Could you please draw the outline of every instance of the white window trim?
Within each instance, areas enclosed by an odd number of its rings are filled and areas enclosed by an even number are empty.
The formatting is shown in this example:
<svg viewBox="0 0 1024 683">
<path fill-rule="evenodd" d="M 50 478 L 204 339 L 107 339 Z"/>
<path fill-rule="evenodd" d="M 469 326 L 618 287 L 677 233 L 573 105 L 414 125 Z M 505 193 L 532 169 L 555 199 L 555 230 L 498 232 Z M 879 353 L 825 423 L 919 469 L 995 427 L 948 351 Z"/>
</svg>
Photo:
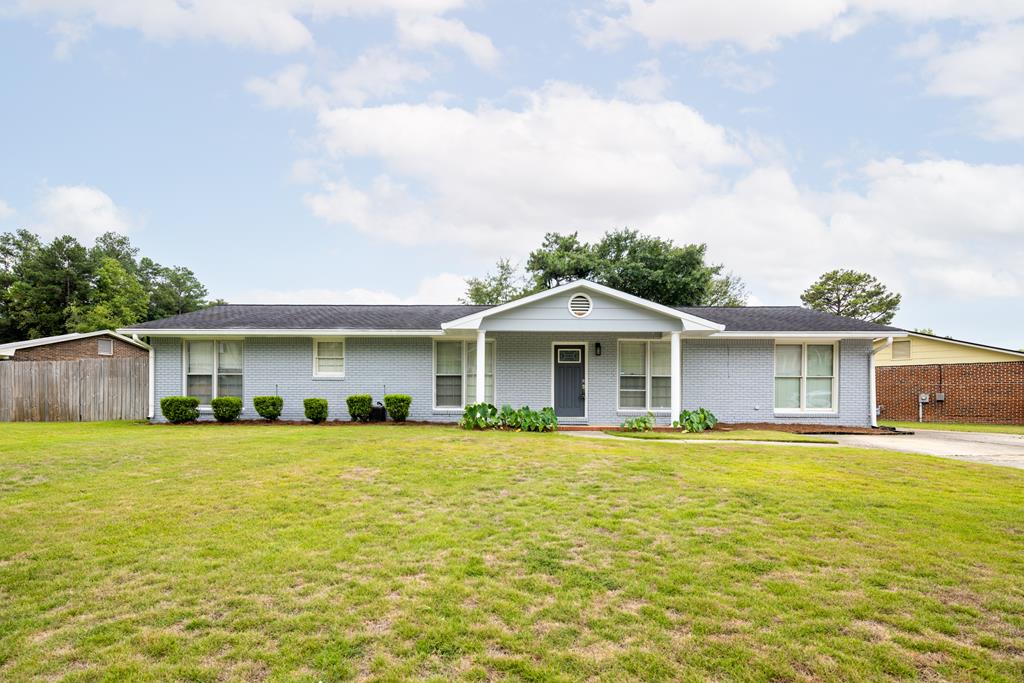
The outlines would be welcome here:
<svg viewBox="0 0 1024 683">
<path fill-rule="evenodd" d="M 670 415 L 672 411 L 671 406 L 663 408 L 650 408 L 652 397 L 652 382 L 651 347 L 651 343 L 671 343 L 662 339 L 643 339 L 621 338 L 617 340 L 615 373 L 616 381 L 616 412 L 626 414 L 645 414 L 649 412 L 658 415 Z M 621 388 L 620 384 L 622 375 L 620 373 L 621 347 L 622 342 L 631 343 L 645 343 L 645 408 L 625 408 L 621 406 Z M 680 358 L 680 370 L 683 362 Z M 671 383 L 671 367 L 669 377 Z M 665 375 L 657 375 L 657 377 L 665 377 Z"/>
<path fill-rule="evenodd" d="M 468 348 L 470 344 L 475 344 L 476 340 L 465 340 L 445 338 L 433 338 L 432 343 L 432 348 L 431 352 L 432 366 L 431 380 L 432 384 L 432 411 L 436 413 L 462 413 L 465 409 L 467 397 L 466 386 L 468 359 Z M 461 343 L 462 362 L 461 369 L 460 394 L 461 406 L 438 406 L 436 389 L 437 385 L 436 347 L 439 342 Z M 494 404 L 498 406 L 498 380 L 496 339 L 486 339 L 484 343 L 493 349 L 494 365 Z"/>
<path fill-rule="evenodd" d="M 312 377 L 315 379 L 344 379 L 347 367 L 347 339 L 344 337 L 314 337 L 312 341 Z M 327 373 L 317 372 L 318 345 L 322 342 L 342 342 L 342 371 L 339 373 Z"/>
<path fill-rule="evenodd" d="M 772 400 L 773 412 L 775 416 L 805 416 L 810 415 L 833 416 L 838 414 L 839 388 L 839 355 L 840 345 L 838 340 L 827 341 L 823 340 L 786 340 L 774 342 L 773 349 Z M 831 345 L 833 349 L 832 390 L 832 408 L 806 408 L 807 360 L 807 346 L 819 346 Z M 776 346 L 801 346 L 800 404 L 800 408 L 775 408 L 775 381 L 777 377 L 777 361 Z"/>
<path fill-rule="evenodd" d="M 235 337 L 233 338 L 183 338 L 181 351 L 182 371 L 182 396 L 187 396 L 188 361 L 188 343 L 194 341 L 212 341 L 214 350 L 213 355 L 212 384 L 212 398 L 218 398 L 219 382 L 219 356 L 217 344 L 226 341 L 242 341 L 243 369 L 242 373 L 231 373 L 241 375 L 243 379 L 243 396 L 245 389 L 244 360 L 245 356 L 245 343 L 244 338 Z M 213 410 L 210 404 L 202 404 L 198 407 L 206 412 Z M 243 399 L 243 412 L 245 412 L 244 397 Z"/>
<path fill-rule="evenodd" d="M 97 340 L 97 354 L 101 356 L 114 356 L 114 340 L 106 337 L 102 337 Z M 109 346 L 109 352 L 104 352 L 102 346 L 105 341 Z"/>
</svg>

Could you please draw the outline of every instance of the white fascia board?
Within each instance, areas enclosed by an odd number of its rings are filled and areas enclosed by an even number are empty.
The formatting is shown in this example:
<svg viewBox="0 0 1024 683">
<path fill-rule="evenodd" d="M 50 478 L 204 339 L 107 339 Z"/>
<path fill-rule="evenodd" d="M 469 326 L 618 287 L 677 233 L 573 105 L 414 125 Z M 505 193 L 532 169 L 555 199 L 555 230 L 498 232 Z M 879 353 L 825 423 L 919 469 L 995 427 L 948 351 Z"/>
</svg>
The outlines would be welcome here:
<svg viewBox="0 0 1024 683">
<path fill-rule="evenodd" d="M 353 337 L 358 336 L 379 337 L 384 336 L 407 337 L 425 337 L 440 336 L 444 334 L 443 330 L 436 329 L 432 330 L 358 329 L 241 329 L 237 328 L 219 329 L 168 329 L 122 328 L 121 333 L 134 334 L 153 337 L 248 337 L 255 336 L 278 337 Z"/>
<path fill-rule="evenodd" d="M 4 344 L 0 346 L 0 355 L 13 356 L 17 350 L 34 347 L 101 336 L 111 336 L 124 342 L 141 348 L 148 349 L 148 345 L 143 342 L 132 339 L 118 332 L 109 330 L 101 330 L 87 333 L 73 333 Z"/>
<path fill-rule="evenodd" d="M 581 289 L 597 292 L 622 301 L 683 321 L 685 330 L 705 330 L 720 331 L 725 329 L 724 325 L 707 320 L 603 285 L 586 280 L 578 280 L 466 316 L 442 324 L 442 329 L 479 329 L 482 319 L 566 292 Z M 686 323 L 693 326 L 689 328 Z"/>
<path fill-rule="evenodd" d="M 726 332 L 711 333 L 710 338 L 733 338 L 746 339 L 767 338 L 790 339 L 870 339 L 874 340 L 891 336 L 896 338 L 908 336 L 906 332 L 896 331 L 886 332 L 852 331 L 843 332 L 837 331 L 789 331 L 781 332 L 777 331 L 755 332 Z"/>
</svg>

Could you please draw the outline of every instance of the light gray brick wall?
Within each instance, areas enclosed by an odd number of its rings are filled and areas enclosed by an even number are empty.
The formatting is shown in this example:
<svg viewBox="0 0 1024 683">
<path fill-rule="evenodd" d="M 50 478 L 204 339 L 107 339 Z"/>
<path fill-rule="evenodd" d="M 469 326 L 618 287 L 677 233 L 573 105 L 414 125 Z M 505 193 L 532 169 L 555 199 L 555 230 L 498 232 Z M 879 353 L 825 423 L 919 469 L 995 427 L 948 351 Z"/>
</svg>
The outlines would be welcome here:
<svg viewBox="0 0 1024 683">
<path fill-rule="evenodd" d="M 312 339 L 253 337 L 245 339 L 244 388 L 244 418 L 256 418 L 252 405 L 253 396 L 279 394 L 285 398 L 284 419 L 303 419 L 303 398 L 319 397 L 328 399 L 331 419 L 348 419 L 344 398 L 354 393 L 369 393 L 379 401 L 385 392 L 413 395 L 410 419 L 428 421 L 456 421 L 460 412 L 433 410 L 433 344 L 430 338 L 352 337 L 346 341 L 346 377 L 337 379 L 312 378 Z M 708 407 L 724 422 L 812 422 L 828 424 L 869 425 L 868 366 L 869 340 L 843 341 L 840 346 L 839 414 L 830 416 L 774 417 L 773 341 L 769 340 L 684 340 L 682 346 L 682 400 L 684 408 Z M 495 403 L 538 408 L 551 405 L 552 349 L 553 342 L 581 342 L 587 345 L 589 424 L 617 424 L 637 412 L 617 412 L 617 342 L 619 338 L 653 338 L 657 335 L 518 333 L 495 332 L 488 336 L 495 340 L 496 358 Z M 182 347 L 180 338 L 154 338 L 157 416 L 159 420 L 159 398 L 182 394 Z M 673 418 L 667 414 L 658 414 L 658 423 L 667 424 Z M 601 342 L 603 355 L 595 356 L 595 344 Z"/>
</svg>

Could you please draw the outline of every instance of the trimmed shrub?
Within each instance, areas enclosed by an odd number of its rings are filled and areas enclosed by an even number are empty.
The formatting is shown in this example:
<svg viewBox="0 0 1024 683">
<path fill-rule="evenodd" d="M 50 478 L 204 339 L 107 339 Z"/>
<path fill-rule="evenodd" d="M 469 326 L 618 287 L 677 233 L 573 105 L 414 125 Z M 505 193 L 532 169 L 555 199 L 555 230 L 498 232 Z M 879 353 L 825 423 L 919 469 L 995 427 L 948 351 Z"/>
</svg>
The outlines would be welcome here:
<svg viewBox="0 0 1024 683">
<path fill-rule="evenodd" d="M 650 411 L 646 415 L 633 417 L 628 419 L 623 422 L 620 428 L 622 431 L 633 432 L 647 432 L 652 431 L 655 425 L 655 417 Z"/>
<path fill-rule="evenodd" d="M 369 394 L 352 395 L 347 397 L 346 402 L 349 414 L 353 421 L 365 422 L 369 420 L 372 404 L 372 396 Z"/>
<path fill-rule="evenodd" d="M 319 424 L 326 420 L 328 416 L 328 400 L 320 398 L 308 398 L 303 400 L 305 417 L 315 424 Z"/>
<path fill-rule="evenodd" d="M 242 399 L 237 397 L 222 397 L 213 399 L 212 398 L 211 405 L 215 419 L 219 422 L 225 423 L 234 421 L 238 419 L 242 411 L 243 403 Z"/>
<path fill-rule="evenodd" d="M 283 398 L 279 396 L 258 396 L 253 399 L 254 408 L 259 415 L 269 421 L 275 420 L 279 418 L 283 410 Z"/>
<path fill-rule="evenodd" d="M 199 400 L 193 397 L 179 396 L 162 398 L 160 402 L 161 411 L 165 419 L 172 423 L 176 424 L 195 421 L 199 418 L 199 412 L 198 410 Z"/>
<path fill-rule="evenodd" d="M 383 402 L 388 414 L 395 422 L 402 422 L 406 420 L 409 414 L 412 398 L 410 395 L 398 394 L 390 394 L 384 396 Z"/>
</svg>

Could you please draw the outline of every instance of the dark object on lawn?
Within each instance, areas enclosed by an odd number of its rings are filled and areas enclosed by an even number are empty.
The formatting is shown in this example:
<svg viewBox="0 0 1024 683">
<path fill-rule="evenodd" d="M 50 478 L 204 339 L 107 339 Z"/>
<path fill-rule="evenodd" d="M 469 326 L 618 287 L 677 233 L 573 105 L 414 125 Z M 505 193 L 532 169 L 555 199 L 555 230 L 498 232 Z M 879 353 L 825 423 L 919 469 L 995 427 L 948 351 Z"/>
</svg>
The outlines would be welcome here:
<svg viewBox="0 0 1024 683">
<path fill-rule="evenodd" d="M 368 420 L 370 422 L 382 422 L 386 420 L 387 414 L 384 405 L 380 402 L 378 402 L 371 408 Z"/>
</svg>

